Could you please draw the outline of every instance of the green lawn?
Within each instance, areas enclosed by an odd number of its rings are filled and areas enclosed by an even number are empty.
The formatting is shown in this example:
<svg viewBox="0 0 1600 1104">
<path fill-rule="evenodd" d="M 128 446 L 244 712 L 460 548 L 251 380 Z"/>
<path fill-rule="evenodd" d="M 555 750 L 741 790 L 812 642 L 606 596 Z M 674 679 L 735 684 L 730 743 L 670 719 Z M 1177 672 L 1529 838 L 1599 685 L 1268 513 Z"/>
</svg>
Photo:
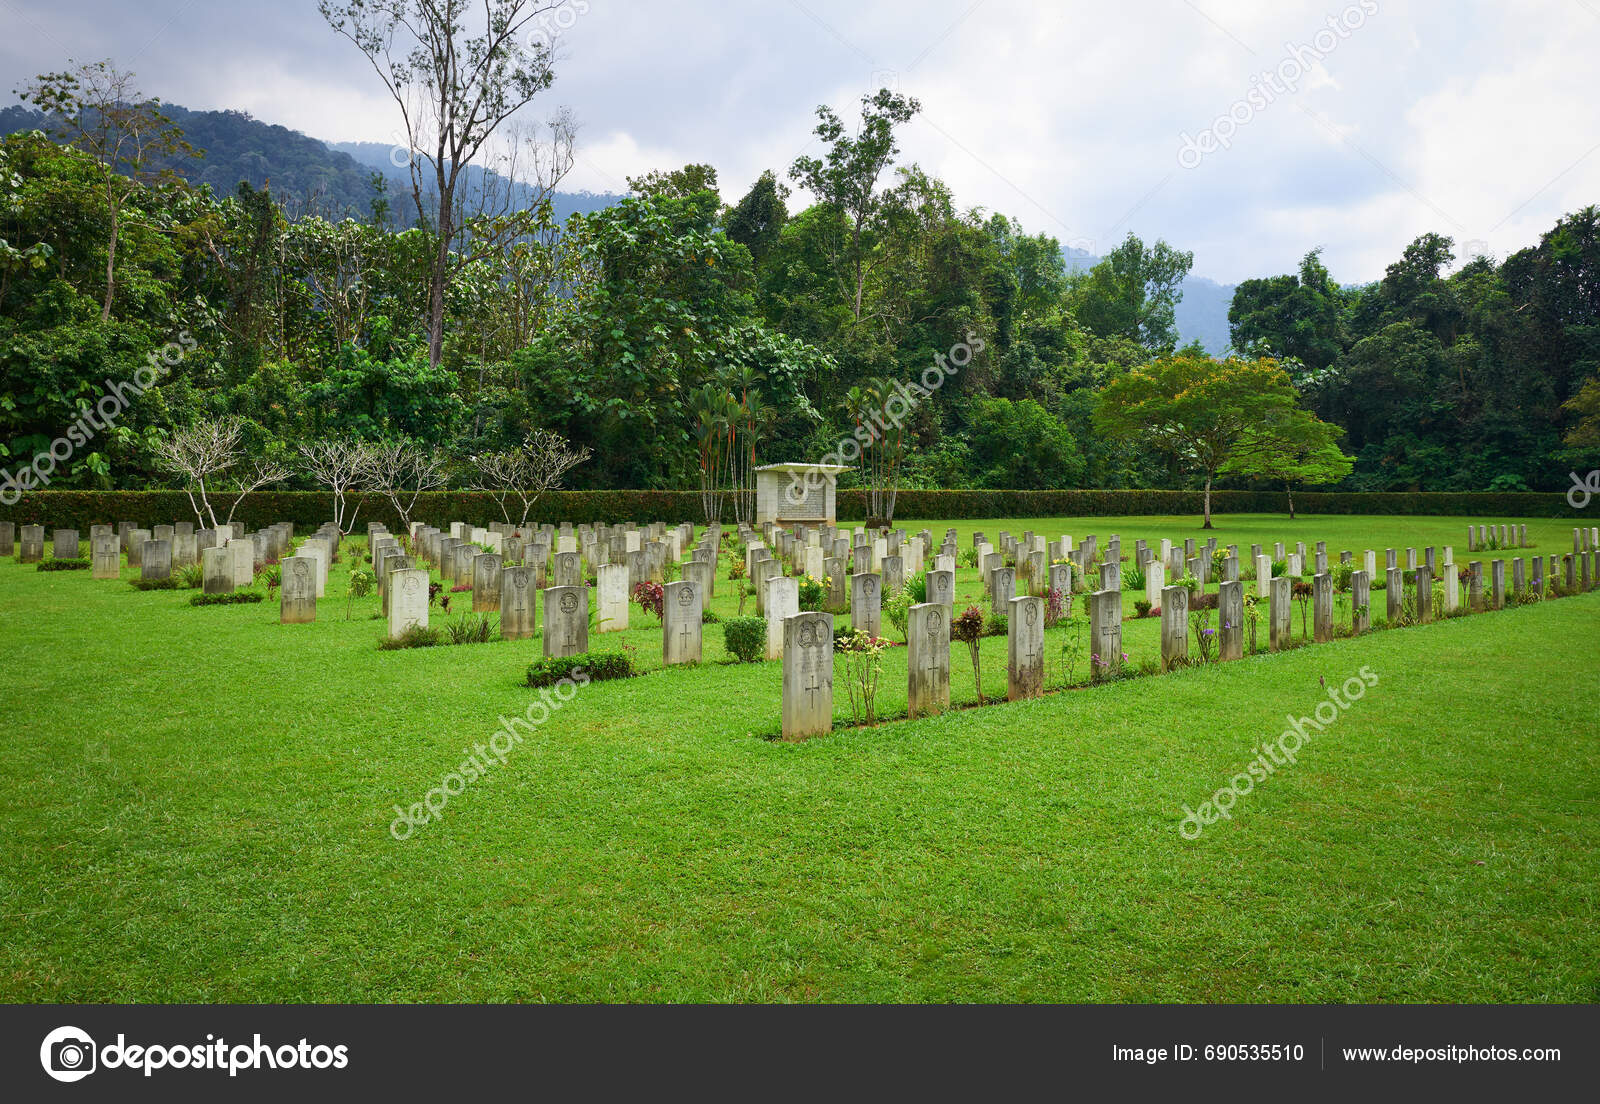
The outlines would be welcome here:
<svg viewBox="0 0 1600 1104">
<path fill-rule="evenodd" d="M 0 703 L 6 723 L 0 746 L 0 1001 L 1600 1001 L 1600 671 L 1593 662 L 1600 592 L 1565 599 L 918 721 L 851 729 L 801 745 L 776 742 L 780 665 L 725 665 L 719 628 L 707 625 L 705 665 L 661 670 L 658 626 L 593 638 L 596 648 L 634 647 L 647 676 L 589 686 L 404 843 L 390 837 L 395 804 L 412 804 L 537 694 L 518 685 L 539 641 L 380 652 L 372 598 L 345 620 L 346 557 L 312 625 L 279 626 L 275 604 L 190 608 L 187 592 L 151 592 L 0 560 Z M 1379 684 L 1196 842 L 1180 837 L 1178 822 L 1254 758 L 1255 748 L 1366 666 Z M 1330 550 L 1452 544 L 1465 564 L 1465 518 L 1218 518 L 1221 544 L 1326 539 Z M 1203 536 L 1194 517 L 958 522 L 963 549 L 975 529 L 1122 539 Z M 904 712 L 904 649 L 889 650 L 880 709 Z M 1570 523 L 1528 523 L 1539 554 L 1571 551 Z M 1124 627 L 1133 661 L 1157 654 L 1157 623 L 1146 619 Z M 985 694 L 1004 694 L 1004 640 L 984 642 Z M 955 699 L 973 700 L 971 665 L 960 645 L 951 658 Z M 736 604 L 723 570 L 714 607 L 727 616 Z M 976 574 L 962 570 L 957 588 L 975 596 Z M 841 680 L 835 716 L 850 719 Z"/>
</svg>

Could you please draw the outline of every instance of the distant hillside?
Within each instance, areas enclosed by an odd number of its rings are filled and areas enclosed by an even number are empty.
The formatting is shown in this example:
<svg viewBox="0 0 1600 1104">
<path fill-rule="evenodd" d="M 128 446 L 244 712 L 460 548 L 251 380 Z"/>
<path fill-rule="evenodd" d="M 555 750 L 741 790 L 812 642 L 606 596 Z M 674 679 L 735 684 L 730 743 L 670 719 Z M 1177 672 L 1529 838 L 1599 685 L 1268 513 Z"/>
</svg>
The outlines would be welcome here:
<svg viewBox="0 0 1600 1104">
<path fill-rule="evenodd" d="M 372 175 L 379 172 L 386 178 L 394 218 L 410 220 L 409 179 L 405 166 L 393 163 L 393 146 L 379 142 L 327 143 L 282 126 L 262 122 L 241 111 L 193 111 L 169 103 L 162 108 L 183 128 L 189 141 L 206 154 L 202 159 L 186 159 L 171 166 L 193 182 L 208 184 L 220 195 L 231 194 L 242 180 L 258 187 L 269 185 L 293 215 L 310 209 L 330 217 L 369 217 L 373 196 Z M 1198 338 L 1209 353 L 1222 354 L 1229 346 L 1227 314 L 1235 287 L 1192 275 L 1184 280 L 1175 318 L 1183 342 Z M 575 212 L 589 213 L 611 205 L 623 197 L 612 193 L 558 192 L 554 198 L 555 214 L 561 222 Z M 44 129 L 44 116 L 28 107 L 14 105 L 0 110 L 0 136 L 21 130 Z M 466 176 L 467 200 L 487 183 L 503 184 L 498 175 L 470 165 Z M 1068 269 L 1088 269 L 1101 259 L 1084 251 L 1068 249 Z M 526 185 L 516 185 L 516 201 L 525 205 L 531 195 Z"/>
<path fill-rule="evenodd" d="M 1228 313 L 1236 285 L 1224 285 L 1205 277 L 1190 275 L 1181 284 L 1182 297 L 1175 307 L 1175 318 L 1182 345 L 1197 338 L 1209 354 L 1219 357 L 1230 348 Z M 1098 263 L 1101 258 L 1080 250 L 1067 249 L 1067 263 L 1069 271 L 1086 270 Z"/>
<path fill-rule="evenodd" d="M 331 143 L 330 148 L 340 155 L 352 157 L 367 171 L 381 172 L 388 180 L 391 199 L 397 206 L 409 198 L 410 178 L 402 157 L 400 166 L 394 162 L 395 147 L 385 143 L 367 142 Z M 571 213 L 589 213 L 612 205 L 624 197 L 616 194 L 581 192 L 574 193 L 556 192 L 553 201 L 557 220 L 563 222 Z M 482 187 L 486 178 L 498 185 L 504 181 L 498 174 L 469 165 L 464 178 L 469 197 Z M 531 200 L 531 190 L 524 184 L 516 186 L 516 203 L 525 207 Z"/>
<path fill-rule="evenodd" d="M 202 158 L 177 161 L 170 166 L 195 184 L 208 184 L 220 195 L 232 194 L 242 180 L 258 188 L 269 184 L 274 194 L 287 203 L 292 214 L 312 209 L 330 217 L 368 217 L 373 197 L 372 174 L 379 171 L 389 179 L 391 206 L 397 218 L 407 218 L 408 175 L 390 160 L 391 147 L 381 143 L 349 143 L 333 146 L 285 127 L 266 123 L 240 111 L 194 111 L 167 103 L 162 108 L 184 131 L 188 141 L 205 154 Z M 555 195 L 556 216 L 564 220 L 571 212 L 598 210 L 615 202 L 620 196 L 582 192 Z M 47 129 L 43 114 L 18 104 L 0 110 L 0 135 L 31 129 Z M 467 177 L 469 192 L 482 186 L 487 177 L 499 182 L 497 175 L 469 166 Z M 527 188 L 518 186 L 519 198 L 526 201 Z"/>
<path fill-rule="evenodd" d="M 232 194 L 242 180 L 258 188 L 269 184 L 273 192 L 296 209 L 303 210 L 310 206 L 326 214 L 367 216 L 372 198 L 371 171 L 348 155 L 331 151 L 324 143 L 282 126 L 264 123 L 240 111 L 193 111 L 167 103 L 162 110 L 182 128 L 188 141 L 205 154 L 202 158 L 174 161 L 170 166 L 194 184 L 208 184 L 220 195 Z M 47 129 L 42 114 L 19 105 L 0 110 L 0 135 L 28 129 Z"/>
</svg>

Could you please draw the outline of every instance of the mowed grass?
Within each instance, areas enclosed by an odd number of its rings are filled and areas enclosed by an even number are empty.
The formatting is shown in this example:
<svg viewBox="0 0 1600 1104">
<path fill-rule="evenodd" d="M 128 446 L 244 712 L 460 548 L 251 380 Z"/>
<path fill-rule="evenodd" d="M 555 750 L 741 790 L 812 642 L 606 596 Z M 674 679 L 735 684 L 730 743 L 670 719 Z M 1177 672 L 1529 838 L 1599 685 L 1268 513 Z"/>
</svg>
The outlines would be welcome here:
<svg viewBox="0 0 1600 1104">
<path fill-rule="evenodd" d="M 633 647 L 649 675 L 585 688 L 407 841 L 391 838 L 390 822 L 538 695 L 519 683 L 539 641 L 379 652 L 371 598 L 345 621 L 346 557 L 312 625 L 279 626 L 275 603 L 192 609 L 187 596 L 0 562 L 0 717 L 0 1001 L 1600 1001 L 1600 671 L 1593 662 L 1600 592 L 951 715 L 847 730 L 800 745 L 777 743 L 779 664 L 726 665 L 718 626 L 707 626 L 705 665 L 660 670 L 659 626 L 593 638 L 595 648 Z M 1222 544 L 1327 539 L 1331 550 L 1452 544 L 1465 564 L 1465 519 L 1219 517 Z M 1257 748 L 1366 666 L 1379 684 L 1195 842 L 1179 835 L 1179 821 L 1255 758 Z M 975 529 L 1124 539 L 1199 536 L 1197 518 L 957 522 L 963 549 Z M 880 708 L 904 711 L 904 649 L 889 650 Z M 1570 524 L 1528 523 L 1541 555 L 1571 551 Z M 1004 695 L 1004 640 L 984 642 L 985 694 Z M 1157 654 L 1155 621 L 1124 626 L 1133 661 Z M 971 665 L 959 644 L 951 659 L 955 698 L 972 701 Z M 723 570 L 714 607 L 727 616 L 737 604 Z M 840 671 L 835 715 L 850 719 Z M 962 570 L 958 589 L 976 595 L 976 574 Z"/>
</svg>

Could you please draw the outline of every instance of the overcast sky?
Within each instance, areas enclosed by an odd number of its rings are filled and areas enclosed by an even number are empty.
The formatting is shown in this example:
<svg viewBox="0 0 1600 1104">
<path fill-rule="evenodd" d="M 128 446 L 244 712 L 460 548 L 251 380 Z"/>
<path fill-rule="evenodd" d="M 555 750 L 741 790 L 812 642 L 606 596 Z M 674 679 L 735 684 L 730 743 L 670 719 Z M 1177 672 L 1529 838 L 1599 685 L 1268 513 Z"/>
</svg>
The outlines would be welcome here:
<svg viewBox="0 0 1600 1104">
<path fill-rule="evenodd" d="M 816 105 L 826 102 L 851 119 L 861 95 L 886 84 L 919 98 L 924 111 L 903 133 L 902 156 L 950 182 L 959 204 L 1001 211 L 1078 247 L 1102 253 L 1130 231 L 1195 252 L 1194 273 L 1227 282 L 1292 270 L 1306 250 L 1320 245 L 1336 280 L 1374 280 L 1412 238 L 1431 229 L 1499 257 L 1536 240 L 1561 214 L 1600 200 L 1600 96 L 1593 91 L 1600 44 L 1600 0 L 1520 0 L 1516 4 L 1409 0 L 1125 0 L 1096 3 L 1032 0 L 570 0 L 552 20 L 565 54 L 553 89 L 528 109 L 534 122 L 559 105 L 571 106 L 582 124 L 580 161 L 567 186 L 621 192 L 626 175 L 700 160 L 715 164 L 730 202 L 766 167 L 785 171 L 808 144 Z M 326 140 L 392 140 L 396 111 L 355 47 L 329 30 L 311 0 L 0 0 L 0 91 L 6 95 L 40 70 L 106 57 L 136 72 L 143 91 L 194 109 L 237 108 Z"/>
</svg>

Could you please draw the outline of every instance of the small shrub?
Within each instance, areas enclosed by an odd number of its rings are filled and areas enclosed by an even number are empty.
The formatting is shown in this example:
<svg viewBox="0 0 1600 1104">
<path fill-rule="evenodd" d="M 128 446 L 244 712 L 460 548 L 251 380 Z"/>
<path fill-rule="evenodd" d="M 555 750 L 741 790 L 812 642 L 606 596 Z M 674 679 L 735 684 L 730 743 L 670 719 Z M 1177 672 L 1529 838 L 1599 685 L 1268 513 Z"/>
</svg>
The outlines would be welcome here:
<svg viewBox="0 0 1600 1104">
<path fill-rule="evenodd" d="M 91 565 L 90 560 L 83 558 L 46 559 L 38 563 L 36 570 L 43 572 L 78 570 L 88 569 Z"/>
<path fill-rule="evenodd" d="M 1149 616 L 1152 610 L 1152 603 L 1145 599 L 1138 599 L 1134 601 L 1135 614 L 1137 618 L 1145 618 Z"/>
<path fill-rule="evenodd" d="M 969 606 L 964 612 L 952 619 L 950 630 L 952 640 L 968 643 L 974 672 L 975 687 L 979 704 L 983 704 L 979 644 L 979 640 L 983 634 L 984 618 L 982 610 L 976 606 Z"/>
<path fill-rule="evenodd" d="M 406 629 L 398 636 L 387 636 L 380 639 L 379 646 L 381 650 L 395 650 L 438 646 L 442 641 L 442 634 L 439 629 L 431 626 L 413 625 Z"/>
<path fill-rule="evenodd" d="M 282 573 L 281 566 L 274 562 L 269 565 L 265 565 L 258 578 L 264 582 L 269 596 L 273 594 L 281 585 L 281 577 Z"/>
<path fill-rule="evenodd" d="M 264 594 L 254 591 L 234 591 L 234 592 L 215 594 L 198 594 L 191 596 L 189 601 L 192 606 L 202 606 L 257 603 L 264 601 Z M 173 580 L 163 580 L 162 582 L 173 582 Z"/>
<path fill-rule="evenodd" d="M 1008 632 L 1008 615 L 1001 613 L 992 613 L 983 624 L 983 636 L 1006 636 Z"/>
<path fill-rule="evenodd" d="M 926 572 L 918 571 L 907 580 L 905 590 L 911 597 L 913 604 L 919 604 L 927 602 L 927 581 Z"/>
<path fill-rule="evenodd" d="M 635 585 L 632 591 L 632 598 L 641 608 L 645 612 L 653 615 L 659 620 L 663 617 L 664 599 L 664 588 L 661 584 L 650 581 L 644 581 Z"/>
<path fill-rule="evenodd" d="M 883 611 L 890 623 L 901 636 L 903 640 L 907 639 L 907 630 L 909 615 L 909 610 L 913 602 L 911 595 L 903 590 L 893 594 L 883 606 Z"/>
<path fill-rule="evenodd" d="M 829 590 L 826 583 L 810 575 L 804 575 L 797 580 L 799 607 L 802 611 L 812 612 L 821 611 Z"/>
<path fill-rule="evenodd" d="M 595 653 L 591 652 L 567 657 L 552 657 L 535 661 L 527 670 L 526 684 L 531 687 L 547 687 L 569 679 L 584 684 L 590 681 L 599 681 L 634 677 L 638 673 L 630 657 L 622 653 Z"/>
<path fill-rule="evenodd" d="M 443 625 L 445 635 L 450 645 L 486 643 L 499 639 L 499 619 L 490 613 L 477 614 L 467 613 Z"/>
<path fill-rule="evenodd" d="M 764 658 L 766 643 L 766 621 L 761 617 L 734 617 L 723 622 L 724 643 L 726 650 L 741 662 L 754 662 Z"/>
<path fill-rule="evenodd" d="M 203 567 L 199 564 L 186 564 L 177 569 L 177 574 L 181 587 L 185 589 L 199 589 L 203 584 Z"/>
<path fill-rule="evenodd" d="M 1143 591 L 1146 585 L 1146 575 L 1142 568 L 1135 566 L 1123 573 L 1123 581 L 1124 589 Z"/>
<path fill-rule="evenodd" d="M 1218 608 L 1220 593 L 1204 592 L 1191 595 L 1189 606 L 1190 610 L 1213 610 Z"/>
<path fill-rule="evenodd" d="M 720 623 L 721 619 L 719 615 L 709 608 L 704 608 L 702 614 L 702 624 L 713 624 Z"/>
<path fill-rule="evenodd" d="M 154 590 L 167 590 L 178 589 L 178 580 L 172 577 L 165 579 L 135 579 L 128 581 L 134 589 L 143 591 Z"/>
<path fill-rule="evenodd" d="M 875 699 L 882 671 L 882 657 L 885 641 L 874 638 L 864 631 L 853 631 L 843 638 L 835 637 L 835 651 L 844 657 L 844 677 L 854 722 L 872 725 L 875 721 Z"/>
</svg>

